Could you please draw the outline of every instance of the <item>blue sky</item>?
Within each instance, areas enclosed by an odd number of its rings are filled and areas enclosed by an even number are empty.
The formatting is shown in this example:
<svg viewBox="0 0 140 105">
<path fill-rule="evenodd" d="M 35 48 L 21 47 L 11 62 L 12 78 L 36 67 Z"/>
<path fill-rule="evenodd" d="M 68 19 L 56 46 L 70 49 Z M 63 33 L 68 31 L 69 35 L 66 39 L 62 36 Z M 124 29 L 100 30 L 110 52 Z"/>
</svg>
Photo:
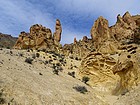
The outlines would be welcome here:
<svg viewBox="0 0 140 105">
<path fill-rule="evenodd" d="M 55 27 L 55 21 L 57 18 L 60 19 L 63 28 L 62 37 L 61 43 L 63 44 L 66 43 L 72 43 L 75 36 L 77 39 L 81 39 L 85 35 L 90 37 L 90 30 L 94 22 L 99 16 L 103 16 L 104 18 L 108 19 L 109 23 L 109 25 L 111 25 L 115 24 L 116 20 L 116 16 L 119 14 L 123 15 L 126 11 L 128 11 L 133 15 L 135 15 L 140 14 L 140 0 L 0 0 L 0 32 L 13 35 L 14 36 L 18 36 L 21 31 L 24 31 L 29 32 L 29 30 L 30 26 L 37 23 L 47 27 L 51 29 L 54 33 Z"/>
</svg>

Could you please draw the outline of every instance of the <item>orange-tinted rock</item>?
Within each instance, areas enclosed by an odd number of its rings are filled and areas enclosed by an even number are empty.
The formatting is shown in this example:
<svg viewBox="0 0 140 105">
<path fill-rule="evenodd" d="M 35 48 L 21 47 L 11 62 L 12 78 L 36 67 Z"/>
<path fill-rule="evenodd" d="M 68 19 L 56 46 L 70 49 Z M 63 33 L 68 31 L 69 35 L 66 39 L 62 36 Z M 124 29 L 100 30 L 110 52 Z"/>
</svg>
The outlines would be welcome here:
<svg viewBox="0 0 140 105">
<path fill-rule="evenodd" d="M 53 36 L 55 42 L 60 42 L 61 38 L 62 29 L 61 24 L 59 19 L 56 20 L 55 32 Z"/>
<path fill-rule="evenodd" d="M 101 16 L 95 21 L 95 22 L 91 30 L 91 36 L 95 44 L 95 46 L 97 49 L 100 45 L 99 44 L 106 40 L 110 38 L 109 28 L 108 21 Z"/>
<path fill-rule="evenodd" d="M 78 43 L 77 42 L 76 36 L 74 39 L 74 44 Z"/>
<path fill-rule="evenodd" d="M 19 49 L 26 49 L 30 48 L 35 49 L 40 49 L 53 50 L 53 51 L 57 49 L 57 47 L 61 47 L 57 45 L 59 44 L 58 42 L 56 46 L 56 42 L 55 44 L 54 40 L 52 36 L 52 33 L 50 29 L 42 26 L 43 25 L 34 24 L 36 25 L 31 26 L 30 31 L 30 33 L 21 32 L 21 34 L 20 34 L 18 39 L 14 47 L 14 48 Z M 60 36 L 59 38 L 61 38 Z"/>
<path fill-rule="evenodd" d="M 87 36 L 84 36 L 82 40 L 82 41 L 87 42 L 88 40 Z"/>
<path fill-rule="evenodd" d="M 139 26 L 136 25 L 136 21 L 134 19 L 129 13 L 130 12 L 126 12 L 123 16 L 122 18 L 119 14 L 117 17 L 117 21 L 115 25 L 111 27 L 110 28 L 110 33 L 113 38 L 114 36 L 114 39 L 120 42 L 125 43 L 129 43 L 133 37 L 134 33 L 134 30 Z"/>
</svg>

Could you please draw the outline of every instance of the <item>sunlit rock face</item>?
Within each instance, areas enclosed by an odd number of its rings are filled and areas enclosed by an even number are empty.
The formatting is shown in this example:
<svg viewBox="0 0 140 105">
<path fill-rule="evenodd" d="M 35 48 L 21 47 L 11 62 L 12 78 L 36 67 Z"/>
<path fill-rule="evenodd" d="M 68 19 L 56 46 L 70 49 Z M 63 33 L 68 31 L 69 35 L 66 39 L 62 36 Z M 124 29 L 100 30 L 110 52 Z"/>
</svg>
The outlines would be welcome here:
<svg viewBox="0 0 140 105">
<path fill-rule="evenodd" d="M 115 95 L 123 94 L 128 91 L 129 91 L 139 83 L 140 79 L 139 75 L 140 70 L 140 66 L 139 61 L 140 61 L 139 48 L 140 31 L 139 24 L 139 16 L 131 16 L 127 11 L 122 17 L 119 15 L 117 16 L 117 20 L 116 24 L 110 27 L 108 25 L 108 21 L 102 17 L 99 17 L 95 22 L 91 30 L 91 35 L 92 39 L 95 50 L 96 51 L 88 53 L 82 60 L 81 65 L 79 69 L 79 74 L 82 79 L 83 76 L 87 76 L 91 79 L 88 83 L 88 84 L 100 91 L 107 92 L 109 92 Z"/>
<path fill-rule="evenodd" d="M 79 77 L 76 78 L 82 79 L 82 77 L 87 76 L 91 79 L 87 82 L 91 87 L 92 87 L 98 90 L 99 91 L 116 95 L 123 94 L 128 91 L 129 91 L 135 86 L 140 83 L 139 82 L 139 70 L 139 64 L 140 60 L 139 56 L 140 32 L 140 15 L 132 16 L 128 13 L 130 12 L 126 12 L 123 16 L 118 15 L 116 24 L 110 27 L 109 26 L 108 20 L 107 20 L 101 16 L 97 19 L 91 29 L 91 39 L 86 36 L 85 36 L 80 40 L 76 40 L 78 39 L 74 38 L 74 42 L 70 44 L 66 44 L 62 47 L 60 43 L 61 39 L 62 27 L 60 22 L 57 18 L 56 22 L 55 31 L 52 35 L 51 29 L 47 28 L 37 24 L 30 27 L 30 33 L 21 32 L 17 41 L 14 47 L 14 48 L 21 49 L 26 49 L 30 48 L 35 49 L 43 49 L 56 52 L 60 54 L 60 53 L 70 58 L 75 59 L 81 63 L 79 68 L 79 64 L 77 67 L 76 75 Z"/>
<path fill-rule="evenodd" d="M 61 41 L 61 37 L 62 29 L 61 24 L 59 19 L 57 19 L 56 22 L 55 31 L 53 37 L 54 40 L 56 44 L 60 42 Z"/>
<path fill-rule="evenodd" d="M 56 31 L 53 38 L 52 33 L 50 29 L 42 26 L 43 25 L 36 24 L 30 27 L 30 33 L 22 32 L 21 32 L 17 41 L 15 45 L 14 44 L 14 48 L 19 49 L 31 49 L 29 48 L 35 49 L 39 49 L 54 50 L 58 49 L 58 47 L 62 46 L 60 45 L 61 35 L 62 30 L 61 25 L 59 20 L 56 20 Z"/>
</svg>

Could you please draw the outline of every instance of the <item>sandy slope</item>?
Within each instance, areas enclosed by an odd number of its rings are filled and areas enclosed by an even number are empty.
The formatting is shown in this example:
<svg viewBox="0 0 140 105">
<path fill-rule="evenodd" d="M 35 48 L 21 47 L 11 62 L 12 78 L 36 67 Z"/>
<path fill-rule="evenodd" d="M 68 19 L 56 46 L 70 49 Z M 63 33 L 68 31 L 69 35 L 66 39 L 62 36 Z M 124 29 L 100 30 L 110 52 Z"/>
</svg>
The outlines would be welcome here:
<svg viewBox="0 0 140 105">
<path fill-rule="evenodd" d="M 25 62 L 25 57 L 30 55 L 31 54 L 25 51 L 22 51 L 23 55 L 23 57 L 19 56 L 18 52 L 21 53 L 20 51 L 15 51 L 17 50 L 12 51 L 13 53 L 14 54 L 10 54 L 10 50 L 1 50 L 0 53 L 0 88 L 4 90 L 3 94 L 7 102 L 11 103 L 14 105 L 18 104 L 21 105 L 103 105 L 107 102 L 103 102 L 97 94 L 95 94 L 91 88 L 87 86 L 83 83 L 78 80 L 73 78 L 66 74 L 62 72 L 57 75 L 53 74 L 52 69 L 43 64 L 39 64 L 38 60 L 34 60 L 32 65 Z M 86 86 L 89 92 L 85 93 L 87 94 L 82 94 L 73 89 L 74 85 L 75 87 L 77 85 Z M 39 75 L 40 72 L 43 75 Z"/>
<path fill-rule="evenodd" d="M 74 71 L 69 69 L 69 67 L 73 62 L 73 65 L 79 65 L 80 61 L 76 61 L 66 58 L 67 64 L 62 68 L 66 68 L 61 72 L 59 72 L 59 75 L 55 75 L 52 71 L 53 69 L 50 67 L 53 65 L 48 64 L 44 64 L 44 61 L 49 59 L 49 58 L 53 59 L 52 54 L 46 53 L 48 54 L 42 53 L 40 53 L 40 57 L 34 59 L 32 64 L 29 64 L 25 62 L 26 57 L 32 57 L 32 54 L 34 54 L 37 52 L 28 52 L 25 50 L 16 50 L 2 49 L 4 50 L 0 50 L 0 92 L 4 91 L 3 92 L 3 94 L 0 98 L 4 98 L 6 100 L 6 104 L 5 105 L 10 102 L 10 105 L 139 105 L 140 103 L 140 97 L 139 92 L 140 94 L 140 88 L 139 86 L 135 89 L 127 93 L 126 95 L 122 96 L 114 96 L 107 94 L 103 94 L 97 91 L 75 78 L 73 78 L 67 74 L 67 71 Z M 87 87 L 88 92 L 84 94 L 77 92 L 73 87 L 78 85 Z M 57 62 L 57 59 L 56 61 L 53 62 Z M 76 70 L 76 68 L 73 69 Z"/>
</svg>

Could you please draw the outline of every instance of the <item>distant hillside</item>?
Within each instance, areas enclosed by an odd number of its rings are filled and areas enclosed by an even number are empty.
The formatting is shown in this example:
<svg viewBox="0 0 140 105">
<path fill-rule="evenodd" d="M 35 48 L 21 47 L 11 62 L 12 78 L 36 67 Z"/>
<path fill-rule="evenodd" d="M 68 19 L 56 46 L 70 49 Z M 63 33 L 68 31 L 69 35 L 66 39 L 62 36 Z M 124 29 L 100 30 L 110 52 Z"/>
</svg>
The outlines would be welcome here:
<svg viewBox="0 0 140 105">
<path fill-rule="evenodd" d="M 12 37 L 11 35 L 5 34 L 0 33 L 0 47 L 9 48 L 13 47 L 13 46 L 15 43 L 17 39 L 16 37 Z"/>
</svg>

